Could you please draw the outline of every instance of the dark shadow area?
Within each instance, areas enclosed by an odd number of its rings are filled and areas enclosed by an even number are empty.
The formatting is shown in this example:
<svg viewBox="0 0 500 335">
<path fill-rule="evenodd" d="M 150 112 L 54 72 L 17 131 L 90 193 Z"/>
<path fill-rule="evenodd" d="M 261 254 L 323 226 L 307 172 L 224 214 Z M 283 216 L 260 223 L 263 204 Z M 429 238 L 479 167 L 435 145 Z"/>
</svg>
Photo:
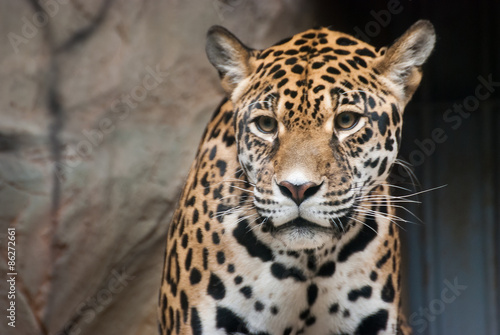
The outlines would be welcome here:
<svg viewBox="0 0 500 335">
<path fill-rule="evenodd" d="M 413 223 L 402 222 L 406 272 L 403 281 L 408 283 L 406 295 L 409 320 L 416 334 L 498 334 L 500 315 L 500 262 L 498 242 L 500 238 L 500 180 L 498 174 L 500 170 L 500 51 L 500 22 L 497 17 L 500 12 L 500 1 L 370 1 L 340 2 L 323 0 L 317 2 L 317 25 L 332 26 L 339 30 L 356 36 L 376 46 L 389 45 L 418 19 L 428 19 L 434 24 L 437 34 L 436 48 L 424 68 L 424 76 L 420 87 L 406 109 L 402 145 L 399 157 L 412 165 L 420 183 L 414 190 L 422 193 L 411 198 L 423 204 L 407 206 L 419 219 L 402 210 L 398 214 Z M 397 165 L 392 172 L 393 181 L 402 186 L 412 187 L 409 175 Z M 444 185 L 445 187 L 429 192 L 424 191 Z"/>
</svg>

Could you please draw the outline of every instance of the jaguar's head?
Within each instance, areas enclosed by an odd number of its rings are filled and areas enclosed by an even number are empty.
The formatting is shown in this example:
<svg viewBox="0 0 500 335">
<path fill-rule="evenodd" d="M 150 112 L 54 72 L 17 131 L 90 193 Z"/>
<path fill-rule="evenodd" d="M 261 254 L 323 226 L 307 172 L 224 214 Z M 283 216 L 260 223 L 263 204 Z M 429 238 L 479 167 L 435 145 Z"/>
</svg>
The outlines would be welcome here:
<svg viewBox="0 0 500 335">
<path fill-rule="evenodd" d="M 249 49 L 222 27 L 212 27 L 208 34 L 207 53 L 210 61 L 218 70 L 225 90 L 233 103 L 235 114 L 235 128 L 239 161 L 253 189 L 254 203 L 259 214 L 261 226 L 289 248 L 311 248 L 318 247 L 342 232 L 355 215 L 358 202 L 375 187 L 385 182 L 397 156 L 401 133 L 403 109 L 415 91 L 421 79 L 421 67 L 433 49 L 435 38 L 433 26 L 428 21 L 419 21 L 391 46 L 379 50 L 348 35 L 324 28 L 309 30 L 262 51 Z"/>
</svg>

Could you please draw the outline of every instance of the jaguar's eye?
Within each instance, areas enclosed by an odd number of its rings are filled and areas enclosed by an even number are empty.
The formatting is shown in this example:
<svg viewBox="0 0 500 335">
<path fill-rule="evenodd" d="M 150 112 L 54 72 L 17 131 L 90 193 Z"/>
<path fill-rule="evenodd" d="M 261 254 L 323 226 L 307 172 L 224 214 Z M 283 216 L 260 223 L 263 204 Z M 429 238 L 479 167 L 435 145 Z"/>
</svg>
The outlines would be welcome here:
<svg viewBox="0 0 500 335">
<path fill-rule="evenodd" d="M 261 116 L 257 118 L 255 122 L 258 129 L 262 132 L 266 134 L 268 134 L 275 133 L 277 129 L 277 123 L 276 119 L 273 118 L 268 116 Z"/>
<path fill-rule="evenodd" d="M 357 113 L 349 112 L 343 112 L 336 116 L 335 121 L 335 125 L 338 129 L 343 130 L 348 130 L 353 128 L 358 122 L 361 116 Z"/>
</svg>

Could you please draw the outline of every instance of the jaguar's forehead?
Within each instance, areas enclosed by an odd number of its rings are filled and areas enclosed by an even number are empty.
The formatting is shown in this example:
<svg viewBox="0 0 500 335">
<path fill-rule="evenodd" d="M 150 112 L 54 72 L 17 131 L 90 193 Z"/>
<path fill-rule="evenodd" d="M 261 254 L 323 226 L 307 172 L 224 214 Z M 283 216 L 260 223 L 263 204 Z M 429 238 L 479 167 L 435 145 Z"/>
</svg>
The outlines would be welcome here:
<svg viewBox="0 0 500 335">
<path fill-rule="evenodd" d="M 267 105 L 274 105 L 274 112 L 281 113 L 280 117 L 285 125 L 312 123 L 319 124 L 323 122 L 334 109 L 341 105 L 362 102 L 372 105 L 381 102 L 376 102 L 377 98 L 388 94 L 379 81 L 378 73 L 372 65 L 383 52 L 368 44 L 349 35 L 326 28 L 319 28 L 306 31 L 284 40 L 268 48 L 257 53 L 254 65 L 255 70 L 250 79 L 250 85 L 245 98 L 252 98 L 248 102 L 263 102 Z M 258 92 L 257 96 L 250 97 Z"/>
<path fill-rule="evenodd" d="M 264 50 L 259 54 L 258 58 L 263 60 L 279 57 L 287 58 L 296 57 L 303 60 L 324 57 L 326 61 L 335 60 L 341 58 L 346 61 L 350 60 L 354 62 L 367 58 L 376 58 L 379 52 L 372 46 L 350 35 L 327 28 L 319 28 L 317 29 L 311 29 L 283 40 Z"/>
</svg>

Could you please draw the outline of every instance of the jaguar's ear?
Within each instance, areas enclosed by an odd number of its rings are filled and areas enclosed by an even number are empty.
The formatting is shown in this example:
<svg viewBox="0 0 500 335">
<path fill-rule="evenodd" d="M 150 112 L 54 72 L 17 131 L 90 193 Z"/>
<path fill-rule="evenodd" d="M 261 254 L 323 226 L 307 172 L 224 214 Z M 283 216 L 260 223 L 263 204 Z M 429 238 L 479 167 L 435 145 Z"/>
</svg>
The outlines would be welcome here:
<svg viewBox="0 0 500 335">
<path fill-rule="evenodd" d="M 220 76 L 223 88 L 229 96 L 237 85 L 251 73 L 251 64 L 250 59 L 252 50 L 247 47 L 226 29 L 220 26 L 214 26 L 209 29 L 207 35 L 206 52 L 209 60 L 218 71 Z"/>
<path fill-rule="evenodd" d="M 405 103 L 409 101 L 419 84 L 422 76 L 421 67 L 432 52 L 436 39 L 433 25 L 428 20 L 420 20 L 413 25 L 398 39 L 387 50 L 385 54 L 375 67 L 380 73 L 390 80 L 391 83 L 395 85 L 395 89 Z"/>
</svg>

